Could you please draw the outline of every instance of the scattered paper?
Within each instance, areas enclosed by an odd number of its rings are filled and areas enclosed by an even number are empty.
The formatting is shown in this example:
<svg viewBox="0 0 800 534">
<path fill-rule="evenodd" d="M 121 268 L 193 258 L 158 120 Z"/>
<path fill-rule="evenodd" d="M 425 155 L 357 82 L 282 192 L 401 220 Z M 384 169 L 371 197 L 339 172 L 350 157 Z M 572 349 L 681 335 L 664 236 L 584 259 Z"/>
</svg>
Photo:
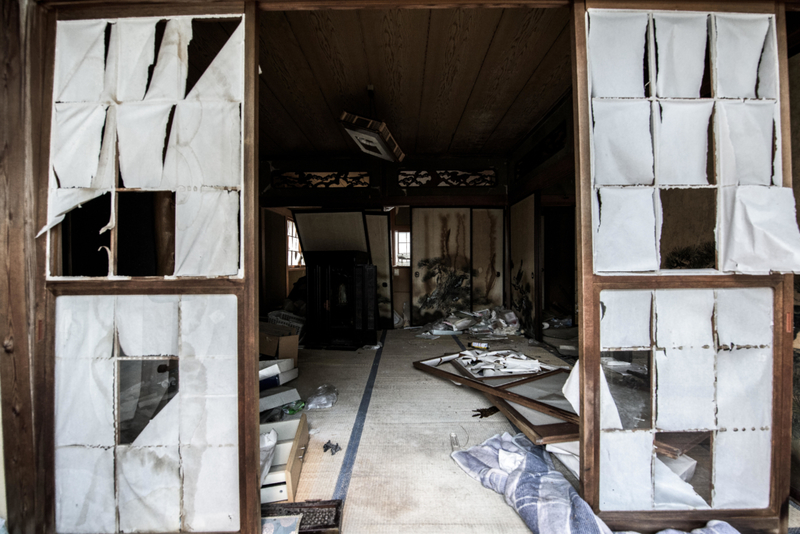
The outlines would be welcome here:
<svg viewBox="0 0 800 534">
<path fill-rule="evenodd" d="M 176 198 L 175 276 L 224 276 L 237 274 L 239 262 L 239 193 L 235 191 L 204 191 L 200 192 L 177 192 Z"/>
<path fill-rule="evenodd" d="M 656 239 L 656 226 L 654 200 L 654 188 L 619 189 L 603 188 L 598 191 L 600 205 L 595 242 L 595 268 L 597 272 L 630 271 L 656 271 L 659 267 Z"/>
<path fill-rule="evenodd" d="M 651 317 L 652 291 L 619 291 L 605 290 L 600 293 L 601 318 L 600 323 L 600 333 L 601 350 L 607 350 L 613 348 L 624 348 L 645 347 L 649 349 L 652 343 L 651 338 Z"/>
<path fill-rule="evenodd" d="M 644 97 L 644 76 L 643 71 L 645 48 L 645 40 L 648 23 L 648 14 L 644 12 L 624 12 L 589 9 L 588 52 L 592 97 Z"/>
<path fill-rule="evenodd" d="M 770 16 L 757 14 L 715 14 L 716 34 L 716 70 L 717 96 L 724 98 L 756 98 L 756 85 L 762 52 L 770 22 Z"/>
<path fill-rule="evenodd" d="M 662 185 L 708 185 L 707 171 L 709 124 L 714 104 L 710 101 L 664 102 L 660 102 L 660 116 L 657 153 L 656 159 L 658 182 Z"/>
<path fill-rule="evenodd" d="M 103 90 L 105 59 L 105 32 L 107 23 L 103 20 L 80 20 L 78 21 L 59 21 L 56 30 L 56 47 L 54 85 L 54 101 L 59 102 L 97 102 Z"/>
<path fill-rule="evenodd" d="M 768 186 L 772 184 L 775 102 L 751 102 L 731 101 L 717 104 L 719 155 L 721 185 L 759 185 Z"/>
<path fill-rule="evenodd" d="M 706 45 L 708 38 L 708 15 L 703 13 L 659 13 L 653 15 L 657 48 L 657 93 L 659 97 L 699 98 L 705 68 Z"/>
<path fill-rule="evenodd" d="M 647 101 L 605 100 L 593 99 L 592 104 L 594 123 L 593 135 L 594 179 L 596 185 L 649 185 L 653 183 L 653 148 L 651 134 L 651 104 Z"/>
</svg>

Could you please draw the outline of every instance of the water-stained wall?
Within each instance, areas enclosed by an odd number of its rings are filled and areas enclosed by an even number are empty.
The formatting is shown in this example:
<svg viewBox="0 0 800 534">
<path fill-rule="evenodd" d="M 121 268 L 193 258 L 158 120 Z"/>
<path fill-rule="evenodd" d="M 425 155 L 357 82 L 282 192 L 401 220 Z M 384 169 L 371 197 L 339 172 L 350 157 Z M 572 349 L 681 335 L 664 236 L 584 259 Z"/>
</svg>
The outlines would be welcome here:
<svg viewBox="0 0 800 534">
<path fill-rule="evenodd" d="M 477 310 L 499 306 L 503 304 L 503 244 L 504 240 L 503 209 L 472 209 L 472 309 Z"/>
<path fill-rule="evenodd" d="M 534 194 L 511 206 L 510 236 L 511 240 L 511 264 L 510 269 L 512 293 L 512 308 L 518 316 L 522 326 L 526 333 L 533 334 L 533 327 L 535 323 L 533 300 L 534 296 L 534 265 L 536 237 L 534 231 L 535 212 L 534 207 L 535 201 Z"/>
</svg>

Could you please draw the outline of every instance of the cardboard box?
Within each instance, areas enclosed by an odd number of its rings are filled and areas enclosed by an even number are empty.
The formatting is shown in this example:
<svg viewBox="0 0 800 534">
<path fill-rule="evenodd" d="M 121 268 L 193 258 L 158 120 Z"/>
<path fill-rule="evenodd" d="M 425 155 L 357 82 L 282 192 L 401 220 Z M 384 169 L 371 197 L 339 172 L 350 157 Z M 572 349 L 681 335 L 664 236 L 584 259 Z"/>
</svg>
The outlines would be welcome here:
<svg viewBox="0 0 800 534">
<path fill-rule="evenodd" d="M 259 352 L 264 355 L 275 357 L 281 359 L 294 359 L 294 367 L 297 367 L 298 349 L 298 336 L 294 328 L 265 322 L 259 322 Z"/>
</svg>

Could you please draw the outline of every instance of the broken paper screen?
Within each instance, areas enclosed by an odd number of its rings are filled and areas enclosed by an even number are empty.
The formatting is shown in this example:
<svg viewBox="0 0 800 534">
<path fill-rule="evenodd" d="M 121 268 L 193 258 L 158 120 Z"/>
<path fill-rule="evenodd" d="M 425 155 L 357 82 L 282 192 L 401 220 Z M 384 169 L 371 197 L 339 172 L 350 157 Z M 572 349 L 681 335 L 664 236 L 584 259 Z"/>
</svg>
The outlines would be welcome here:
<svg viewBox="0 0 800 534">
<path fill-rule="evenodd" d="M 594 99 L 592 103 L 594 123 L 593 137 L 594 145 L 594 180 L 596 185 L 649 185 L 653 183 L 653 149 L 651 135 L 651 105 L 649 101 L 608 100 Z"/>
<path fill-rule="evenodd" d="M 105 54 L 105 34 L 107 23 L 103 20 L 84 20 L 80 21 L 58 21 L 56 37 L 56 51 L 54 85 L 54 102 L 90 102 L 98 100 L 103 90 Z"/>
<path fill-rule="evenodd" d="M 605 350 L 616 348 L 651 347 L 651 315 L 652 291 L 602 291 L 600 297 L 601 314 L 600 318 L 601 340 L 601 348 Z"/>
<path fill-rule="evenodd" d="M 707 173 L 710 118 L 714 105 L 711 101 L 688 101 L 686 102 L 663 102 L 659 103 L 660 118 L 656 161 L 657 167 L 658 183 L 662 185 L 707 185 L 709 181 Z"/>
<path fill-rule="evenodd" d="M 699 98 L 705 69 L 705 64 L 708 29 L 708 15 L 695 13 L 656 13 L 653 17 L 655 29 L 655 36 L 657 47 L 657 96 L 662 97 Z"/>
<path fill-rule="evenodd" d="M 588 60 L 591 73 L 590 77 L 593 97 L 644 97 L 644 74 L 645 42 L 649 15 L 645 12 L 627 12 L 596 10 L 589 9 Z"/>
<path fill-rule="evenodd" d="M 767 186 L 772 185 L 773 163 L 774 126 L 775 102 L 747 102 L 733 101 L 718 103 L 716 107 L 718 122 L 719 165 L 720 183 L 724 185 L 760 185 Z"/>
<path fill-rule="evenodd" d="M 766 37 L 771 20 L 768 15 L 748 14 L 715 14 L 716 32 L 716 68 L 717 96 L 728 98 L 755 98 L 759 66 Z"/>
<path fill-rule="evenodd" d="M 176 197 L 176 233 L 175 274 L 179 276 L 215 276 L 236 275 L 239 263 L 239 193 L 235 191 L 214 190 L 197 192 L 177 192 Z"/>
<path fill-rule="evenodd" d="M 653 434 L 646 431 L 618 431 L 614 432 L 600 432 L 600 509 L 604 511 L 643 510 L 651 509 L 653 505 L 653 487 L 651 474 L 653 454 Z"/>
<path fill-rule="evenodd" d="M 659 266 L 656 243 L 656 226 L 653 188 L 634 188 L 621 189 L 603 188 L 598 191 L 599 203 L 599 213 L 595 244 L 595 268 L 597 272 L 630 271 L 655 271 Z"/>
</svg>

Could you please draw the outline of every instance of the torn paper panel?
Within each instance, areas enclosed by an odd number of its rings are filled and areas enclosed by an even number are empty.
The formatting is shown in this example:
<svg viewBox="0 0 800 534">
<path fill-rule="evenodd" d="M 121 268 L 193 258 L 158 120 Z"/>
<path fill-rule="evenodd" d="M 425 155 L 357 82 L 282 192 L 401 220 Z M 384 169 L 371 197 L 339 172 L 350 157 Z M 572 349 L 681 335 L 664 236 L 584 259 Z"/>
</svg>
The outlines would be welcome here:
<svg viewBox="0 0 800 534">
<path fill-rule="evenodd" d="M 236 396 L 238 392 L 237 363 L 236 358 L 194 358 L 188 357 L 180 359 L 180 381 L 181 391 L 188 396 Z M 235 322 L 231 327 L 237 329 Z"/>
<path fill-rule="evenodd" d="M 114 319 L 115 297 L 111 296 L 61 296 L 56 298 L 55 355 L 57 359 L 71 360 L 80 359 L 110 359 L 113 355 L 114 333 Z"/>
<path fill-rule="evenodd" d="M 658 140 L 657 174 L 659 185 L 708 185 L 707 167 L 709 128 L 710 119 L 713 108 L 713 101 L 665 102 L 660 102 L 660 126 Z"/>
<path fill-rule="evenodd" d="M 165 296 L 131 295 L 131 296 L 117 296 L 116 313 L 116 325 L 122 356 L 178 356 L 178 312 L 179 296 Z"/>
<path fill-rule="evenodd" d="M 601 350 L 613 348 L 651 347 L 651 311 L 652 291 L 612 291 L 606 290 L 601 292 L 600 297 L 601 318 L 600 323 L 600 333 Z"/>
<path fill-rule="evenodd" d="M 768 29 L 761 58 L 759 62 L 757 89 L 757 98 L 777 99 L 779 95 L 778 60 L 777 53 L 777 44 L 774 24 L 774 20 L 771 20 Z"/>
<path fill-rule="evenodd" d="M 181 445 L 204 446 L 221 446 L 226 445 L 235 446 L 238 442 L 238 397 L 234 396 L 218 397 L 197 397 L 187 396 L 185 391 L 180 400 L 180 441 Z"/>
<path fill-rule="evenodd" d="M 653 438 L 651 432 L 600 432 L 600 439 L 599 492 L 600 510 L 605 511 L 628 511 L 653 509 L 653 487 L 651 474 L 653 454 Z"/>
<path fill-rule="evenodd" d="M 116 23 L 112 31 L 117 30 L 119 43 L 119 51 L 118 60 L 119 70 L 115 95 L 118 102 L 141 101 L 144 97 L 148 79 L 148 73 L 154 59 L 155 45 L 155 31 L 157 19 L 120 19 Z"/>
<path fill-rule="evenodd" d="M 771 431 L 761 431 L 733 432 L 729 430 L 716 432 L 713 455 L 714 493 L 712 504 L 713 509 L 763 509 L 769 506 L 771 467 Z"/>
<path fill-rule="evenodd" d="M 186 96 L 186 100 L 243 102 L 243 90 L 244 68 L 244 24 L 242 21 L 192 89 Z"/>
<path fill-rule="evenodd" d="M 161 100 L 175 101 L 183 99 L 185 95 L 187 74 L 188 74 L 188 45 L 192 38 L 192 19 L 188 17 L 178 17 L 167 21 L 150 85 L 145 96 L 146 101 Z"/>
<path fill-rule="evenodd" d="M 113 449 L 77 446 L 73 447 L 55 447 L 55 531 L 61 533 L 94 534 L 99 532 L 108 533 L 116 531 L 116 517 L 114 459 Z"/>
<path fill-rule="evenodd" d="M 745 288 L 743 289 L 725 289 L 717 290 L 717 307 L 716 326 L 719 344 L 726 346 L 754 346 L 773 345 L 773 290 L 769 288 Z"/>
<path fill-rule="evenodd" d="M 644 97 L 644 66 L 645 40 L 649 15 L 645 12 L 624 12 L 589 9 L 588 60 L 591 73 L 592 97 Z"/>
<path fill-rule="evenodd" d="M 716 428 L 715 411 L 715 362 L 716 354 L 714 348 L 689 348 L 681 350 L 670 349 L 656 351 L 656 369 L 657 385 L 656 400 L 657 408 L 656 425 L 659 430 L 672 431 L 683 431 Z"/>
<path fill-rule="evenodd" d="M 595 244 L 595 268 L 596 272 L 631 271 L 653 271 L 659 269 L 656 241 L 656 227 L 653 188 L 619 189 L 602 188 L 598 192 L 600 207 Z"/>
<path fill-rule="evenodd" d="M 657 96 L 662 97 L 698 98 L 704 74 L 708 28 L 708 15 L 703 13 L 656 13 L 654 16 L 655 36 L 657 47 Z"/>
<path fill-rule="evenodd" d="M 623 429 L 618 410 L 610 391 L 607 380 L 601 368 L 600 376 L 601 390 L 601 428 L 606 429 Z M 576 414 L 580 414 L 580 362 L 576 362 L 561 390 L 564 396 Z"/>
<path fill-rule="evenodd" d="M 181 530 L 195 532 L 234 532 L 240 529 L 239 486 L 239 460 L 238 447 L 208 447 L 182 446 L 180 450 L 184 476 L 183 507 L 183 522 Z"/>
<path fill-rule="evenodd" d="M 179 432 L 181 395 L 178 393 L 168 401 L 164 407 L 153 416 L 146 425 L 139 435 L 133 440 L 132 445 L 136 447 L 155 446 L 161 447 L 166 446 L 177 446 L 179 443 Z M 180 380 L 184 379 L 181 375 Z"/>
<path fill-rule="evenodd" d="M 651 104 L 647 101 L 601 100 L 594 99 L 592 103 L 594 123 L 593 135 L 594 179 L 596 185 L 649 185 L 653 183 L 653 151 L 651 133 Z"/>
<path fill-rule="evenodd" d="M 610 398 L 606 392 L 606 386 L 601 384 L 601 429 L 616 429 L 621 428 L 628 430 L 652 428 L 652 417 L 653 413 L 651 385 L 652 365 L 651 350 L 642 351 L 601 352 L 601 382 L 606 383 Z M 613 416 L 613 425 L 607 424 Z M 610 411 L 611 416 L 602 414 Z"/>
<path fill-rule="evenodd" d="M 237 316 L 237 297 L 233 295 L 186 295 L 181 298 L 180 316 L 181 324 L 180 328 L 181 334 L 181 358 L 195 358 L 202 359 L 213 358 L 236 359 L 238 353 L 237 342 L 238 323 Z"/>
<path fill-rule="evenodd" d="M 168 103 L 135 103 L 119 105 L 118 110 L 119 158 L 121 178 L 126 188 L 134 188 L 156 190 L 163 190 L 162 182 L 164 148 L 166 144 L 166 129 L 173 105 Z"/>
<path fill-rule="evenodd" d="M 92 181 L 91 188 L 98 189 L 112 189 L 116 186 L 117 166 L 117 106 L 113 105 L 108 106 L 103 132 L 102 143 L 97 167 L 97 171 Z M 112 203 L 112 212 L 116 208 Z"/>
<path fill-rule="evenodd" d="M 51 163 L 61 188 L 86 188 L 93 187 L 93 180 L 97 172 L 107 108 L 105 104 L 55 104 L 51 150 Z"/>
<path fill-rule="evenodd" d="M 97 102 L 103 90 L 105 59 L 105 38 L 106 20 L 84 20 L 82 21 L 61 21 L 57 22 L 54 85 L 54 98 L 56 102 Z"/>
<path fill-rule="evenodd" d="M 772 182 L 775 102 L 721 102 L 717 105 L 720 176 L 722 185 L 758 185 L 769 186 Z"/>
<path fill-rule="evenodd" d="M 143 532 L 176 532 L 180 530 L 181 502 L 180 458 L 177 445 L 174 447 L 119 447 L 116 456 L 118 495 L 119 530 L 124 533 Z"/>
<path fill-rule="evenodd" d="M 772 426 L 772 396 L 773 362 L 772 351 L 769 347 L 761 349 L 738 349 L 730 351 L 719 351 L 717 358 L 717 400 L 718 408 L 717 417 L 720 430 L 724 428 L 729 432 L 755 432 Z"/>
<path fill-rule="evenodd" d="M 113 446 L 115 441 L 114 395 L 115 361 L 108 359 L 78 359 L 68 360 L 56 358 L 55 365 L 55 399 L 54 408 L 55 428 L 54 439 L 56 447 L 70 445 Z"/>
<path fill-rule="evenodd" d="M 770 16 L 754 14 L 715 14 L 716 34 L 716 79 L 717 87 L 716 96 L 724 98 L 756 98 L 756 85 L 760 61 L 770 20 Z"/>
<path fill-rule="evenodd" d="M 714 307 L 714 290 L 660 290 L 655 292 L 656 328 L 656 345 L 661 348 L 690 348 L 713 347 L 714 343 L 712 327 L 712 318 Z"/>
<path fill-rule="evenodd" d="M 722 260 L 723 271 L 754 272 L 777 271 L 781 272 L 800 271 L 800 232 L 797 225 L 795 211 L 795 199 L 791 188 L 750 186 L 723 189 L 723 196 L 726 212 L 723 222 L 725 238 Z"/>
<path fill-rule="evenodd" d="M 683 480 L 657 457 L 654 461 L 654 508 L 661 510 L 711 509 L 710 507 L 691 485 Z"/>
<path fill-rule="evenodd" d="M 240 187 L 242 182 L 241 123 L 240 104 L 228 102 L 191 102 L 183 101 L 177 105 L 170 135 L 163 172 L 162 187 L 174 190 L 183 187 L 217 186 L 226 187 Z"/>
<path fill-rule="evenodd" d="M 200 192 L 177 192 L 176 200 L 175 276 L 228 276 L 237 274 L 239 261 L 239 193 L 235 191 L 204 191 Z"/>
</svg>

